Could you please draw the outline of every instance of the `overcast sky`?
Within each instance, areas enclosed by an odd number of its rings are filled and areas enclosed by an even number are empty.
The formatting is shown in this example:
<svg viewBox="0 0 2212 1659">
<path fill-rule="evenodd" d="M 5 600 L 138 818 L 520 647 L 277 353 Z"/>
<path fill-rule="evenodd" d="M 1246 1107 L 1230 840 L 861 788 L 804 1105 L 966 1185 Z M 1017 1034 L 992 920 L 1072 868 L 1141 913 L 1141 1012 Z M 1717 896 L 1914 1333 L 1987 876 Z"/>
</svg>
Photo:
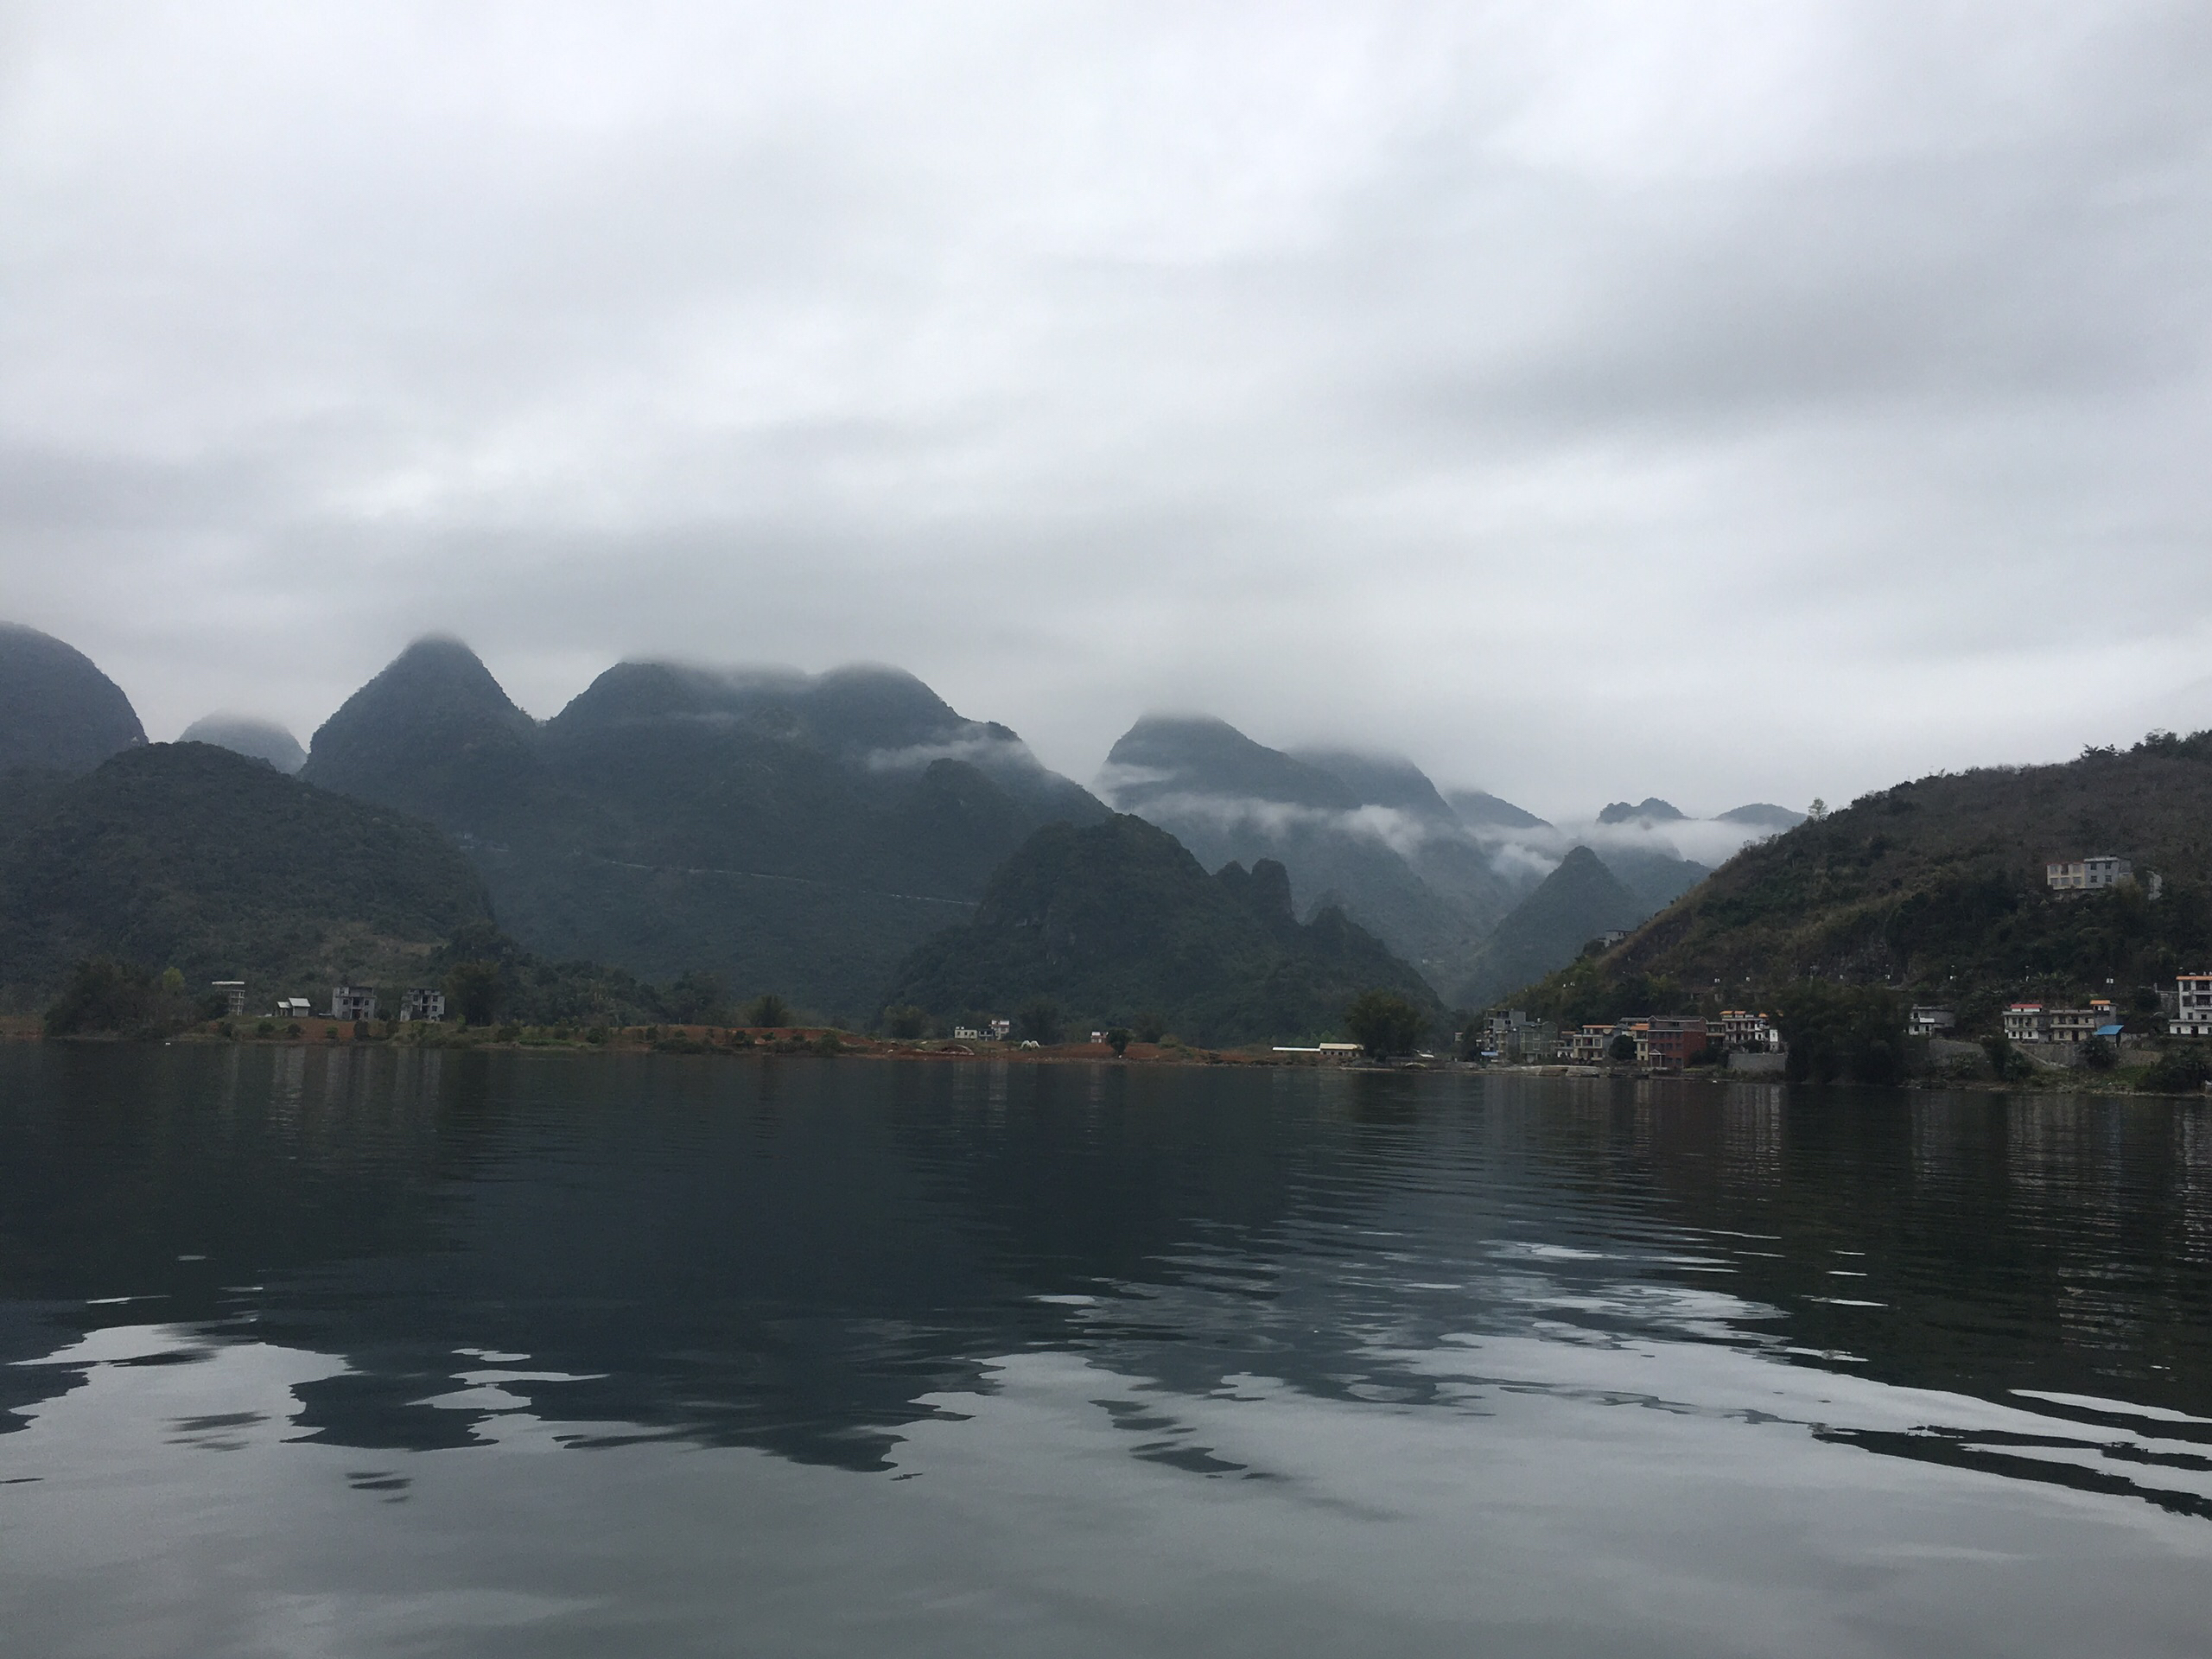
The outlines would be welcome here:
<svg viewBox="0 0 2212 1659">
<path fill-rule="evenodd" d="M 2212 724 L 2212 10 L 2200 3 L 1286 5 L 599 6 L 0 4 L 0 613 L 78 644 L 125 687 L 158 740 L 217 706 L 277 716 L 302 735 L 417 632 L 460 633 L 531 712 L 546 716 L 617 658 L 904 665 L 1084 779 L 1141 711 L 1211 710 L 1267 741 L 1375 745 L 1554 815 L 1656 792 L 1690 810 L 1851 796 L 1933 768 L 2056 757 L 2164 721 Z"/>
</svg>

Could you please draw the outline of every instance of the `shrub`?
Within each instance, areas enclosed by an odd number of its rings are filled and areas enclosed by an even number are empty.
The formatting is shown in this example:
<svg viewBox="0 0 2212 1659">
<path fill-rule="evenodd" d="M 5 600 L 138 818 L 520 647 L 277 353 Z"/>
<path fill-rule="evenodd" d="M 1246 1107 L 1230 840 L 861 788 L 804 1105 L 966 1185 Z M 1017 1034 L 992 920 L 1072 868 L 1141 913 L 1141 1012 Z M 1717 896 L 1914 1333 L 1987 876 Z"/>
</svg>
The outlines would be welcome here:
<svg viewBox="0 0 2212 1659">
<path fill-rule="evenodd" d="M 2088 1069 L 2100 1071 L 2112 1070 L 2117 1063 L 2117 1050 L 2110 1039 L 2096 1034 L 2088 1039 L 2080 1048 L 2080 1058 L 2082 1065 Z"/>
<path fill-rule="evenodd" d="M 771 993 L 760 996 L 749 1006 L 747 1023 L 753 1027 L 770 1029 L 782 1029 L 791 1024 L 791 1013 L 789 1004 L 779 995 Z"/>
</svg>

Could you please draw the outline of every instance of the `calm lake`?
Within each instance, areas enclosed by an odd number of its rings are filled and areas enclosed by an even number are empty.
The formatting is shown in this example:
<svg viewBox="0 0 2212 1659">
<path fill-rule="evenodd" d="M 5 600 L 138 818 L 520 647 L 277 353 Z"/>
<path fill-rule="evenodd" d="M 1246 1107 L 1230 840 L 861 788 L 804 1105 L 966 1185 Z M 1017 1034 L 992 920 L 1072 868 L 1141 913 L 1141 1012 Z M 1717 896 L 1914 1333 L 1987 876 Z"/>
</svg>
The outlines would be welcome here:
<svg viewBox="0 0 2212 1659">
<path fill-rule="evenodd" d="M 0 1048 L 0 1649 L 29 1655 L 2182 1655 L 2212 1649 L 2212 1120 L 2202 1104 L 1312 1071 L 28 1046 Z"/>
</svg>

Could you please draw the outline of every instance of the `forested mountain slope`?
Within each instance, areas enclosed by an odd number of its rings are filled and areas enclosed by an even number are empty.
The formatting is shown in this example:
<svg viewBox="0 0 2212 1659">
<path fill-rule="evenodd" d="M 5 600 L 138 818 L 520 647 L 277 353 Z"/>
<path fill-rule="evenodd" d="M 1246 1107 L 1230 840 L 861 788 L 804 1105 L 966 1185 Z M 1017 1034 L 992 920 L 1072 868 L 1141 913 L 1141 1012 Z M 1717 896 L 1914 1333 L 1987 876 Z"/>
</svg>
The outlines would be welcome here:
<svg viewBox="0 0 2212 1659">
<path fill-rule="evenodd" d="M 909 956 L 887 989 L 887 1003 L 917 1005 L 944 1019 L 1011 1011 L 1036 998 L 1054 1001 L 1077 1025 L 1133 1022 L 1150 1012 L 1186 1039 L 1203 1042 L 1294 1041 L 1336 1033 L 1344 1007 L 1363 989 L 1396 989 L 1433 1013 L 1436 1001 L 1417 972 L 1332 908 L 1302 924 L 1293 912 L 1289 879 L 1280 864 L 1264 861 L 1250 871 L 1233 862 L 1212 876 L 1166 831 L 1132 816 L 1085 826 L 1055 825 L 1039 831 L 994 876 L 973 923 L 934 938 Z"/>
<path fill-rule="evenodd" d="M 127 749 L 88 774 L 45 787 L 29 808 L 0 819 L 0 995 L 20 1007 L 40 1007 L 77 958 L 115 956 L 155 971 L 175 966 L 195 990 L 214 978 L 245 978 L 254 997 L 322 992 L 340 980 L 404 982 L 455 930 L 489 918 L 483 884 L 457 849 L 431 824 L 289 779 L 266 765 L 208 745 L 180 743 Z"/>
<path fill-rule="evenodd" d="M 435 639 L 416 643 L 356 695 L 315 734 L 305 778 L 425 816 L 453 833 L 482 871 L 505 930 L 541 956 L 591 957 L 655 978 L 708 970 L 739 995 L 772 988 L 822 1013 L 861 1018 L 900 957 L 923 939 L 969 913 L 992 870 L 1043 823 L 1099 819 L 1106 809 L 1078 786 L 1044 768 L 1009 729 L 963 718 L 911 674 L 861 667 L 818 676 L 626 662 L 607 671 L 543 727 L 518 708 L 465 645 Z"/>
<path fill-rule="evenodd" d="M 1548 983 L 1541 1000 L 1560 1011 L 1598 1018 L 1614 1004 L 1715 995 L 1732 1001 L 1806 978 L 1890 985 L 1955 1006 L 1971 1024 L 1987 1020 L 2005 998 L 2028 993 L 2067 999 L 2113 992 L 2127 1001 L 2183 971 L 2212 971 L 2212 733 L 2182 738 L 2157 733 L 2129 751 L 2094 750 L 2068 764 L 1936 774 L 1867 796 L 1847 808 L 1745 849 L 1704 883 L 1599 961 L 1577 964 Z M 2102 853 L 2129 858 L 2142 881 L 2108 893 L 2054 893 L 2045 886 L 2045 863 Z M 2164 891 L 2150 898 L 2152 874 Z"/>
</svg>

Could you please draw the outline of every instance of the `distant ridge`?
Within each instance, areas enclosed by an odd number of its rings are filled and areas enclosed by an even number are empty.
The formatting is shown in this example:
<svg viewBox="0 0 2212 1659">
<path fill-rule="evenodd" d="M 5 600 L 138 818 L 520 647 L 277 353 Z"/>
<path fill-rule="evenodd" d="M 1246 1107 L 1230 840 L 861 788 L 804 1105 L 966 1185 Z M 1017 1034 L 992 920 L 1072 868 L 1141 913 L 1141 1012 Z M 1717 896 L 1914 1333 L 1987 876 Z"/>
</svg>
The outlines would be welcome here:
<svg viewBox="0 0 2212 1659">
<path fill-rule="evenodd" d="M 306 753 L 289 730 L 279 724 L 247 716 L 220 713 L 203 717 L 187 728 L 178 741 L 206 743 L 264 761 L 287 776 L 299 773 L 306 761 Z"/>
<path fill-rule="evenodd" d="M 1482 950 L 1465 980 L 1455 990 L 1456 1005 L 1478 1009 L 1571 962 L 1587 942 L 1611 931 L 1633 929 L 1653 908 L 1626 887 L 1589 847 L 1578 845 L 1516 910 L 1503 920 Z"/>
<path fill-rule="evenodd" d="M 1807 820 L 1805 814 L 1770 804 L 1755 803 L 1732 809 L 1718 815 L 1719 821 L 1785 831 Z"/>
<path fill-rule="evenodd" d="M 1603 824 L 1612 825 L 1639 821 L 1654 823 L 1686 821 L 1687 816 L 1670 804 L 1656 798 L 1646 798 L 1643 802 L 1632 806 L 1625 803 L 1613 803 L 1602 809 L 1597 821 Z"/>
</svg>

